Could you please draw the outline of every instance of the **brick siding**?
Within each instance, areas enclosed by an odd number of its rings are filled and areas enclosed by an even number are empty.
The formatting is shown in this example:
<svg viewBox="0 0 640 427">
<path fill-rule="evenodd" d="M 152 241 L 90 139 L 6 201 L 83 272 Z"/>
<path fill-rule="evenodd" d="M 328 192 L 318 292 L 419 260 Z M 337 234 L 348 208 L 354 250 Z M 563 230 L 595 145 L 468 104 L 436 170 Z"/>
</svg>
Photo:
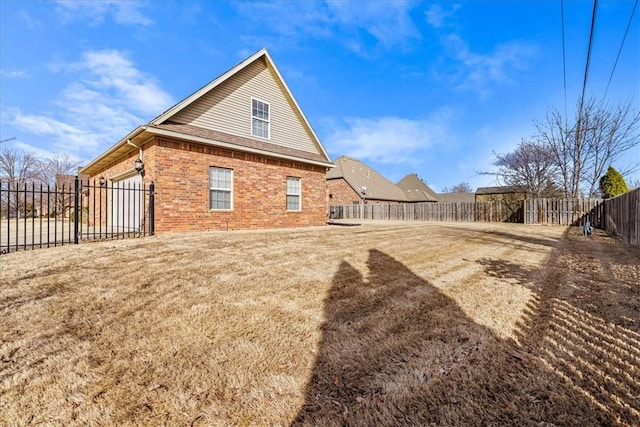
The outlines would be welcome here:
<svg viewBox="0 0 640 427">
<path fill-rule="evenodd" d="M 351 204 L 355 202 L 362 203 L 362 199 L 350 185 L 342 178 L 334 179 L 327 180 L 328 191 L 330 196 L 329 203 L 332 205 L 344 205 Z"/>
<path fill-rule="evenodd" d="M 176 231 L 220 230 L 292 227 L 322 225 L 326 223 L 328 212 L 328 195 L 325 177 L 326 167 L 308 164 L 170 139 L 154 137 L 143 146 L 145 171 L 144 185 L 148 186 L 151 181 L 155 181 L 155 229 L 158 233 Z M 209 175 L 210 167 L 233 168 L 233 209 L 229 211 L 210 211 L 210 190 Z M 301 179 L 301 212 L 286 211 L 286 177 L 296 177 Z M 96 176 L 103 176 L 107 179 L 131 168 L 138 152 L 133 153 L 117 161 Z"/>
</svg>

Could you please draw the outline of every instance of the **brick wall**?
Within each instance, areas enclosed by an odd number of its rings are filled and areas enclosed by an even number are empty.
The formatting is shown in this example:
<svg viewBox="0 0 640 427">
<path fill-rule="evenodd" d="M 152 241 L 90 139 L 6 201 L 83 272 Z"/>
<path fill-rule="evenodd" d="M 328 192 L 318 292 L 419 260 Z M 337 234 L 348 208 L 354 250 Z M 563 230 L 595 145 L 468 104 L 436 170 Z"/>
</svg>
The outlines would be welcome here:
<svg viewBox="0 0 640 427">
<path fill-rule="evenodd" d="M 326 224 L 328 208 L 328 197 L 325 178 L 326 171 L 325 167 L 278 159 L 163 138 L 153 138 L 144 145 L 145 187 L 153 180 L 156 186 L 155 203 L 155 232 L 174 231 L 295 227 Z M 229 211 L 210 211 L 209 171 L 212 166 L 233 169 L 233 209 Z M 301 179 L 301 196 L 302 211 L 286 211 L 286 177 L 296 177 Z M 100 174 L 107 178 L 131 168 L 138 152 L 116 162 Z"/>
<path fill-rule="evenodd" d="M 139 150 L 133 150 L 107 165 L 107 167 L 91 176 L 85 177 L 91 187 L 88 192 L 83 195 L 84 198 L 83 205 L 88 207 L 89 211 L 85 216 L 87 225 L 92 226 L 106 225 L 108 222 L 112 222 L 109 217 L 113 214 L 113 206 L 109 207 L 110 191 L 114 184 L 113 178 L 126 172 L 134 173 L 134 163 L 139 155 Z M 147 173 L 153 169 L 156 151 L 155 141 L 151 139 L 142 145 L 143 153 L 144 173 L 142 179 L 142 186 L 147 189 L 154 178 L 154 174 Z M 144 216 L 148 216 L 148 201 L 144 200 Z M 99 188 L 99 182 L 101 177 L 105 179 L 106 186 Z M 134 192 L 128 193 L 133 197 L 137 197 Z M 145 228 L 149 229 L 146 223 Z"/>
<path fill-rule="evenodd" d="M 327 180 L 328 191 L 330 196 L 329 203 L 332 205 L 344 205 L 351 204 L 354 202 L 362 203 L 362 199 L 350 185 L 342 178 L 334 179 Z"/>
</svg>

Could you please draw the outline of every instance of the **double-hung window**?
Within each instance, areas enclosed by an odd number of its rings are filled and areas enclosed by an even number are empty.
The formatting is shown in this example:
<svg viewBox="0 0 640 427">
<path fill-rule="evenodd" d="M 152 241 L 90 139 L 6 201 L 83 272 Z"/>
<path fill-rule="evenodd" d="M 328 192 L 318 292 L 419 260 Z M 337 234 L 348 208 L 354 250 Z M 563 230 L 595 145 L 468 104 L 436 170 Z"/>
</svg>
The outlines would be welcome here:
<svg viewBox="0 0 640 427">
<path fill-rule="evenodd" d="M 256 136 L 262 138 L 269 139 L 270 129 L 270 108 L 269 104 L 252 98 L 252 136 Z"/>
<path fill-rule="evenodd" d="M 231 210 L 233 206 L 233 170 L 231 169 L 215 167 L 210 167 L 210 209 L 215 210 Z"/>
<path fill-rule="evenodd" d="M 301 179 L 294 177 L 287 177 L 286 184 L 286 203 L 288 211 L 301 211 Z"/>
</svg>

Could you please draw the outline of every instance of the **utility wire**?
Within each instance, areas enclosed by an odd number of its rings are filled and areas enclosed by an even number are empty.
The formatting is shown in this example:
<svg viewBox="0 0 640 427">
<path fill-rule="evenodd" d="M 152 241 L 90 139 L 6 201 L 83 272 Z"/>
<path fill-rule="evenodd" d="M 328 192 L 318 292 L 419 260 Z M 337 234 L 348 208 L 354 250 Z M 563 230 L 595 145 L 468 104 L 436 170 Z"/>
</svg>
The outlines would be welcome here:
<svg viewBox="0 0 640 427">
<path fill-rule="evenodd" d="M 565 117 L 566 119 L 567 113 L 567 92 L 566 69 L 566 59 L 565 40 L 565 36 L 564 13 L 564 0 L 560 0 L 561 10 L 561 17 L 562 39 L 562 43 L 563 65 L 563 75 L 564 93 L 564 97 Z M 636 5 L 638 1 L 636 0 Z"/>
<path fill-rule="evenodd" d="M 580 104 L 580 114 L 582 110 L 582 106 L 586 90 L 590 65 L 591 55 L 595 30 L 595 26 L 597 11 L 598 0 L 594 0 L 594 4 L 593 8 L 591 26 L 587 53 L 587 57 L 585 69 L 583 82 L 582 93 Z"/>
<path fill-rule="evenodd" d="M 610 75 L 604 94 L 603 98 L 606 98 L 607 93 L 619 59 L 622 50 L 629 30 L 638 4 L 638 0 L 635 0 L 634 4 L 623 38 L 618 51 L 617 56 Z"/>
<path fill-rule="evenodd" d="M 595 26 L 597 10 L 598 0 L 594 0 L 594 4 L 593 8 L 591 25 L 585 70 L 583 82 L 582 93 L 580 100 L 578 112 L 578 118 L 576 126 L 576 143 L 580 146 L 582 141 L 581 140 L 581 128 L 583 117 L 583 107 L 590 64 L 593 41 L 593 38 L 595 30 Z"/>
</svg>

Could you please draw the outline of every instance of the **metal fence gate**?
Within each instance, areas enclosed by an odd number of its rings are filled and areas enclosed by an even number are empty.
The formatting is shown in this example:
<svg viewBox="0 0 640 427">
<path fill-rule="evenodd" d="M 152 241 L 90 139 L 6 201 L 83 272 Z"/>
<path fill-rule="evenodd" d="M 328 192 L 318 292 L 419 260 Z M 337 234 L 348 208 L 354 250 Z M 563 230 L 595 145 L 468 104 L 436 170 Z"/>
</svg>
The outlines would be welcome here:
<svg viewBox="0 0 640 427">
<path fill-rule="evenodd" d="M 14 251 L 81 243 L 80 241 L 117 239 L 139 237 L 154 234 L 154 185 L 152 181 L 147 188 L 141 181 L 130 180 L 114 183 L 81 180 L 77 177 L 60 185 L 51 186 L 40 183 L 16 183 L 0 179 L 0 254 Z"/>
</svg>

